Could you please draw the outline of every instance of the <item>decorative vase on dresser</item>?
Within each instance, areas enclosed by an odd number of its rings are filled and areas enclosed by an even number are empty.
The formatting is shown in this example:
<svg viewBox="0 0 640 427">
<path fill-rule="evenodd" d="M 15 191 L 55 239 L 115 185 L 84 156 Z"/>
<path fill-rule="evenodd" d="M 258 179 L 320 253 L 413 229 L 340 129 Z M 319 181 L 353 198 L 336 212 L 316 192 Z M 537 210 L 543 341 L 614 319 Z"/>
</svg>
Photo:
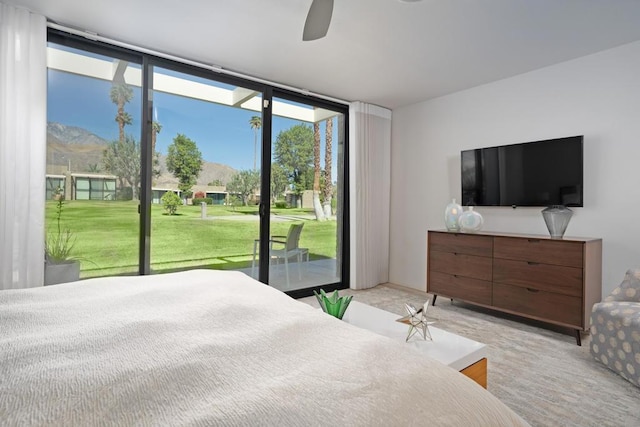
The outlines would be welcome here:
<svg viewBox="0 0 640 427">
<path fill-rule="evenodd" d="M 444 231 L 428 231 L 427 264 L 427 292 L 434 295 L 433 304 L 439 295 L 476 305 L 574 329 L 577 343 L 581 344 L 581 332 L 588 330 L 592 306 L 601 300 L 602 286 L 602 240 L 587 238 L 556 239 L 545 236 L 484 232 L 469 234 Z"/>
<path fill-rule="evenodd" d="M 445 223 L 447 230 L 452 231 L 459 231 L 459 219 L 463 211 L 462 206 L 457 203 L 455 198 L 446 206 L 444 215 Z"/>
<path fill-rule="evenodd" d="M 483 218 L 479 212 L 473 210 L 475 209 L 471 205 L 466 212 L 465 210 L 461 215 L 458 221 L 459 225 L 461 231 L 466 232 L 476 232 L 481 230 L 483 223 Z"/>
<path fill-rule="evenodd" d="M 551 237 L 554 238 L 561 238 L 563 237 L 570 220 L 573 214 L 573 211 L 565 206 L 561 205 L 555 205 L 544 208 L 541 212 Z"/>
</svg>

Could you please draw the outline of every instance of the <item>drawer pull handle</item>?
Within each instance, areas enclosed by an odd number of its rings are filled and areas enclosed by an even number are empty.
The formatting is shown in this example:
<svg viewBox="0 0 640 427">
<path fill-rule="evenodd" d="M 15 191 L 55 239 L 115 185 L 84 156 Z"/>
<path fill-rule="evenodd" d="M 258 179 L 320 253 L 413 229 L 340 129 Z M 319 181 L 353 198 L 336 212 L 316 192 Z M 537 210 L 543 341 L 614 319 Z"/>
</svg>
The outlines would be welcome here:
<svg viewBox="0 0 640 427">
<path fill-rule="evenodd" d="M 540 291 L 537 289 L 535 289 L 527 287 L 527 289 L 526 287 L 527 291 L 536 293 Z"/>
<path fill-rule="evenodd" d="M 539 265 L 539 263 L 537 262 L 527 261 L 527 264 L 530 265 Z"/>
</svg>

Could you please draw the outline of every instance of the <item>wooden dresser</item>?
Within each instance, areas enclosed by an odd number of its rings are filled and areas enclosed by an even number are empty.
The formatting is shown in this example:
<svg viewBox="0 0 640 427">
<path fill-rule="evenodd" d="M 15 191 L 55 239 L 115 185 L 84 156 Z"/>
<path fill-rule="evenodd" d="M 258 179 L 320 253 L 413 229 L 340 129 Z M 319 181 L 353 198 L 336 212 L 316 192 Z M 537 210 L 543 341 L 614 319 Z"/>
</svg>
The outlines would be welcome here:
<svg viewBox="0 0 640 427">
<path fill-rule="evenodd" d="M 432 304 L 439 295 L 477 305 L 575 329 L 577 344 L 580 345 L 580 332 L 588 330 L 592 305 L 601 300 L 602 260 L 602 239 L 574 238 L 552 239 L 546 236 L 483 232 L 471 234 L 442 231 L 428 231 L 427 291 L 435 296 Z"/>
</svg>

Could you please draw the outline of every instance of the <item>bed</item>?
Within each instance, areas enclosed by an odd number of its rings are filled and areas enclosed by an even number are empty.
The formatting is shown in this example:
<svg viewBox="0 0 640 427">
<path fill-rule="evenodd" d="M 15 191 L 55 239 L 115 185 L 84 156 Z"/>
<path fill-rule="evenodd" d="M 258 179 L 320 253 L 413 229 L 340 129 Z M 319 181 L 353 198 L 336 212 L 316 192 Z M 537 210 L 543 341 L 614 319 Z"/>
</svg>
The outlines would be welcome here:
<svg viewBox="0 0 640 427">
<path fill-rule="evenodd" d="M 397 342 L 344 323 L 255 280 L 240 272 L 194 270 L 185 272 L 148 276 L 99 278 L 35 289 L 0 291 L 0 425 L 208 425 L 361 425 L 516 426 L 528 424 L 482 387 L 456 371 L 416 353 Z"/>
</svg>

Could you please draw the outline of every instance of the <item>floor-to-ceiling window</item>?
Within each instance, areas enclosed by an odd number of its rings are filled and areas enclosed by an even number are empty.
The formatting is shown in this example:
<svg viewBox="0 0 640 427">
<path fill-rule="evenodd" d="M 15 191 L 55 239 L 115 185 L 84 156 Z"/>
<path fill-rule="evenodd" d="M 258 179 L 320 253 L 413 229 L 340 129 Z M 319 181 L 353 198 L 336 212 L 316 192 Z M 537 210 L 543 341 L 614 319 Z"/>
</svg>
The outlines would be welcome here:
<svg viewBox="0 0 640 427">
<path fill-rule="evenodd" d="M 47 195 L 45 225 L 48 257 L 51 262 L 63 261 L 57 258 L 79 261 L 81 265 L 80 274 L 82 278 L 119 274 L 130 274 L 139 272 L 139 218 L 138 213 L 140 180 L 141 96 L 141 69 L 139 59 L 113 51 L 92 48 L 84 49 L 65 45 L 64 40 L 55 39 L 59 42 L 50 42 L 48 46 L 47 163 Z"/>
<path fill-rule="evenodd" d="M 240 270 L 277 288 L 302 296 L 301 290 L 323 287 L 327 289 L 345 286 L 347 249 L 346 204 L 346 106 L 269 87 L 265 84 L 219 74 L 200 68 L 51 31 L 49 50 L 49 80 L 47 160 L 47 235 L 61 228 L 72 234 L 72 257 L 81 261 L 81 277 L 136 273 L 145 274 L 200 268 Z"/>
<path fill-rule="evenodd" d="M 290 290 L 342 282 L 342 220 L 344 213 L 344 166 L 345 114 L 321 102 L 290 94 L 277 94 L 273 99 L 271 151 L 271 202 L 272 206 L 270 220 L 271 237 L 270 242 L 270 283 L 281 289 Z"/>
<path fill-rule="evenodd" d="M 151 269 L 153 273 L 189 268 L 235 269 L 247 272 L 254 263 L 253 242 L 260 237 L 259 215 L 262 108 L 262 92 L 256 89 L 225 83 L 212 79 L 159 66 L 154 66 L 152 80 L 153 121 L 152 148 L 154 159 L 152 190 L 164 192 L 151 207 Z M 177 204 L 174 211 L 169 198 Z"/>
</svg>

